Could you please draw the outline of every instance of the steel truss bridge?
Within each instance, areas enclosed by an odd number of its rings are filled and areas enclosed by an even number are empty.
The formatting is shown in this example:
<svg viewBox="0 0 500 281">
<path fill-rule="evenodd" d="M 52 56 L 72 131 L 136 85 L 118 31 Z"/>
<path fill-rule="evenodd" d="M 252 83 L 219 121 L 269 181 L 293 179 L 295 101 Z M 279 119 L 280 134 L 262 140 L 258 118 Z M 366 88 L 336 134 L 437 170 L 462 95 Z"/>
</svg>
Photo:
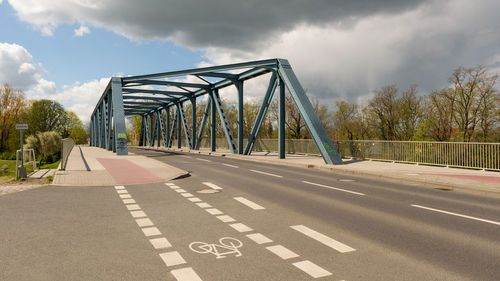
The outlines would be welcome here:
<svg viewBox="0 0 500 281">
<path fill-rule="evenodd" d="M 128 155 L 125 116 L 142 116 L 142 122 L 139 145 L 161 145 L 172 148 L 175 132 L 177 136 L 177 146 L 181 148 L 182 128 L 188 148 L 198 150 L 207 123 L 210 119 L 211 150 L 216 151 L 216 126 L 218 114 L 230 151 L 235 154 L 250 154 L 276 89 L 279 89 L 279 113 L 278 124 L 279 158 L 285 158 L 285 87 L 287 88 L 326 164 L 342 164 L 341 158 L 321 123 L 288 61 L 284 59 L 270 59 L 257 61 L 136 76 L 111 78 L 91 116 L 90 128 L 90 145 L 114 151 L 118 155 Z M 243 132 L 243 112 L 244 82 L 271 72 L 271 77 L 261 105 L 245 146 Z M 232 86 L 236 87 L 237 91 L 238 126 L 237 139 L 233 136 L 218 90 Z M 209 96 L 199 128 L 197 128 L 196 107 L 198 98 L 202 99 L 205 95 Z M 188 125 L 183 106 L 188 101 L 192 106 L 192 124 Z M 188 76 L 196 77 L 196 82 L 178 82 L 187 80 Z"/>
</svg>

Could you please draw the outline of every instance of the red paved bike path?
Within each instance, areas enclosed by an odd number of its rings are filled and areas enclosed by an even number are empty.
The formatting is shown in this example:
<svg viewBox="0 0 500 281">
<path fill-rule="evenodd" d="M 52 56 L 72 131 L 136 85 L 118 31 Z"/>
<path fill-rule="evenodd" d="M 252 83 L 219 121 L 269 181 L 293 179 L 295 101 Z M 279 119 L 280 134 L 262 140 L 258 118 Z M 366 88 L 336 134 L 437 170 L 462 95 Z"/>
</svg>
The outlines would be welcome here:
<svg viewBox="0 0 500 281">
<path fill-rule="evenodd" d="M 118 184 L 137 184 L 158 182 L 162 182 L 164 180 L 145 169 L 137 165 L 126 159 L 118 159 L 100 158 L 96 158 L 104 167 Z"/>
</svg>

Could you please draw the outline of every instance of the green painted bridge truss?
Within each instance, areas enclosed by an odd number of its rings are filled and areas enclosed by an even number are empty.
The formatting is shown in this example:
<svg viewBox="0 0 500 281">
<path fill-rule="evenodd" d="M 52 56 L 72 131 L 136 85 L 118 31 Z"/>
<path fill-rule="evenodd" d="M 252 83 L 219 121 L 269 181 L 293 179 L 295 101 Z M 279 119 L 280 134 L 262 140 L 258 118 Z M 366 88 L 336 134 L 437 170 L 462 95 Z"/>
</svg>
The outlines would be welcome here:
<svg viewBox="0 0 500 281">
<path fill-rule="evenodd" d="M 154 146 L 155 142 L 159 146 L 172 147 L 175 133 L 177 136 L 177 146 L 181 147 L 182 131 L 184 131 L 185 143 L 190 149 L 198 149 L 208 121 L 210 120 L 211 149 L 215 152 L 217 114 L 219 116 L 220 124 L 225 134 L 230 151 L 235 154 L 251 155 L 254 144 L 275 92 L 278 88 L 279 96 L 279 116 L 278 120 L 279 158 L 285 158 L 285 87 L 287 88 L 325 162 L 329 164 L 341 164 L 342 160 L 321 123 L 288 61 L 284 59 L 265 60 L 177 71 L 128 77 L 112 77 L 91 116 L 90 129 L 90 145 L 114 151 L 118 155 L 128 155 L 125 116 L 142 116 L 142 122 L 139 146 Z M 271 72 L 271 77 L 256 118 L 245 146 L 243 134 L 243 112 L 244 82 Z M 233 86 L 237 89 L 238 126 L 237 139 L 230 128 L 219 93 L 220 89 Z M 196 108 L 197 100 L 203 99 L 208 94 L 208 99 L 199 128 L 197 128 Z M 192 123 L 188 124 L 183 107 L 184 103 L 192 103 Z M 186 79 L 189 75 L 196 79 Z M 197 82 L 178 82 L 193 80 Z"/>
</svg>

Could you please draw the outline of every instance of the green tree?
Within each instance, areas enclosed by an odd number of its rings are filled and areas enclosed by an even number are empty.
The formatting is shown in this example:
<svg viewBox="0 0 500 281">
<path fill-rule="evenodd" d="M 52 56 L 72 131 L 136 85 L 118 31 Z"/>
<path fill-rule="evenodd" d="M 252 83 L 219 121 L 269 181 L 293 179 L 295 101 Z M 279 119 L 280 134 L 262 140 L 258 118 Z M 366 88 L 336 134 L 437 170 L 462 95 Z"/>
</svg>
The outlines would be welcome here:
<svg viewBox="0 0 500 281">
<path fill-rule="evenodd" d="M 20 90 L 11 88 L 7 83 L 0 87 L 0 153 L 13 150 L 16 147 L 10 147 L 9 143 L 13 140 L 17 140 L 14 127 L 17 122 L 19 122 L 22 115 L 26 108 L 25 105 L 24 93 Z"/>
<path fill-rule="evenodd" d="M 26 148 L 34 149 L 36 154 L 40 155 L 40 161 L 39 166 L 44 161 L 48 160 L 47 157 L 56 153 L 60 152 L 61 146 L 61 137 L 58 132 L 52 131 L 46 132 L 41 132 L 35 135 L 29 136 L 26 141 L 27 143 Z"/>
<path fill-rule="evenodd" d="M 64 136 L 67 129 L 68 118 L 67 113 L 62 106 L 62 105 L 55 101 L 43 99 L 39 100 L 32 101 L 27 113 L 26 116 L 27 123 L 29 124 L 29 128 L 28 132 L 31 134 L 36 134 L 40 132 L 55 131 Z"/>
</svg>

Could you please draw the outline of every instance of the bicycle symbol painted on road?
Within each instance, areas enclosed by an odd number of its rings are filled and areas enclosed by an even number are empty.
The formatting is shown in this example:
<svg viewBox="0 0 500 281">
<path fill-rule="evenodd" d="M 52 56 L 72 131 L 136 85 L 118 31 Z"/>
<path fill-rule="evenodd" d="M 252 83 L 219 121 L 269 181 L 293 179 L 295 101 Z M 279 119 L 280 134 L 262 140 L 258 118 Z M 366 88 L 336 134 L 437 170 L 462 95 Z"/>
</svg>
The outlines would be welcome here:
<svg viewBox="0 0 500 281">
<path fill-rule="evenodd" d="M 242 247 L 243 243 L 239 240 L 231 237 L 224 237 L 219 239 L 219 244 L 211 243 L 213 244 L 202 242 L 194 242 L 190 243 L 189 248 L 193 251 L 202 254 L 210 253 L 216 256 L 217 259 L 224 258 L 228 255 L 235 254 L 235 257 L 239 257 L 243 254 L 237 249 Z"/>
</svg>

